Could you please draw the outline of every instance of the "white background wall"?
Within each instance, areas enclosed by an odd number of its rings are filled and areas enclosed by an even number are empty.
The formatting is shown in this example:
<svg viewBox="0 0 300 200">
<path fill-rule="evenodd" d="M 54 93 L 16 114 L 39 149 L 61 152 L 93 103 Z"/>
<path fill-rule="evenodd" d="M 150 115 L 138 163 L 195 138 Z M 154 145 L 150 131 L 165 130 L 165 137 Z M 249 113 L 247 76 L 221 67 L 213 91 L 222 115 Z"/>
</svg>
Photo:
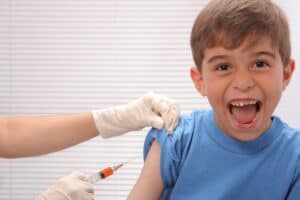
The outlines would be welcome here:
<svg viewBox="0 0 300 200">
<path fill-rule="evenodd" d="M 300 75 L 300 35 L 300 25 L 299 21 L 300 17 L 300 14 L 297 8 L 300 6 L 300 2 L 295 0 L 275 0 L 284 10 L 289 20 L 291 33 L 292 49 L 292 56 L 296 62 L 296 69 L 291 82 L 288 88 L 283 94 L 283 96 L 276 112 L 279 115 L 285 120 L 295 127 L 300 127 L 299 115 L 300 111 L 300 106 L 298 105 L 300 101 L 300 89 L 299 91 L 300 81 L 299 77 Z"/>
<path fill-rule="evenodd" d="M 192 109 L 207 106 L 207 102 L 196 93 L 189 78 L 189 67 L 193 64 L 189 44 L 189 35 L 194 18 L 206 0 L 152 0 L 110 0 L 0 0 L 0 115 L 36 115 L 76 113 L 125 103 L 151 90 L 176 99 L 180 104 L 184 113 L 189 113 Z M 95 199 L 125 199 L 128 192 L 134 183 L 142 165 L 142 147 L 145 134 L 148 128 L 122 137 L 106 140 L 96 138 L 66 150 L 40 157 L 10 160 L 0 159 L 0 199 L 8 200 L 31 199 L 60 177 L 74 170 L 79 170 L 89 173 L 103 167 L 134 156 L 140 157 L 120 170 L 117 175 L 100 183 L 95 187 L 96 195 Z M 299 69 L 297 69 L 291 84 L 285 92 L 276 113 L 293 126 L 300 127 L 298 115 L 300 108 L 297 104 L 300 100 L 299 85 Z M 291 24 L 292 35 L 293 55 L 296 60 L 300 60 L 299 47 L 300 24 L 296 22 L 300 17 L 297 12 L 298 2 L 294 0 L 276 0 L 286 11 Z"/>
</svg>

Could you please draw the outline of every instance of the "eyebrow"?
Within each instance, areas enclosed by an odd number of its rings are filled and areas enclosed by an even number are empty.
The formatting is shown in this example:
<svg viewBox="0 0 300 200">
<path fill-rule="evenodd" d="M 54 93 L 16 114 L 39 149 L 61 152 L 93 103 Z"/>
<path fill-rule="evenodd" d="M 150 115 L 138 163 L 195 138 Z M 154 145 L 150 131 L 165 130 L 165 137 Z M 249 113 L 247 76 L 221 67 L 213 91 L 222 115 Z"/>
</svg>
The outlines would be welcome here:
<svg viewBox="0 0 300 200">
<path fill-rule="evenodd" d="M 275 54 L 269 51 L 261 51 L 257 52 L 253 54 L 252 53 L 252 57 L 263 56 L 263 55 L 271 57 L 275 59 L 276 58 Z M 220 60 L 228 58 L 228 56 L 224 55 L 217 55 L 212 57 L 206 62 L 211 63 L 217 60 Z"/>
<path fill-rule="evenodd" d="M 263 55 L 271 57 L 275 59 L 276 58 L 275 54 L 269 51 L 259 51 L 261 52 L 257 52 L 252 55 L 255 56 L 259 56 Z"/>
<path fill-rule="evenodd" d="M 206 62 L 210 63 L 220 59 L 225 59 L 229 56 L 223 55 L 217 55 L 212 57 Z"/>
</svg>

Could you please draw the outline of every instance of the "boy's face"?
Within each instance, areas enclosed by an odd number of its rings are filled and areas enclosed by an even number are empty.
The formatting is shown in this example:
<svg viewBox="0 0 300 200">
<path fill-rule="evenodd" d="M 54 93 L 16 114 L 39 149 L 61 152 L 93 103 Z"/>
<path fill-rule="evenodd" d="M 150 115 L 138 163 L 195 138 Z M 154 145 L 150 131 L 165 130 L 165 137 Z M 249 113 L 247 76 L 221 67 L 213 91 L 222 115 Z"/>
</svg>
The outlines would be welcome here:
<svg viewBox="0 0 300 200">
<path fill-rule="evenodd" d="M 253 40 L 246 39 L 238 48 L 231 50 L 225 49 L 220 46 L 210 48 L 205 50 L 200 73 L 196 68 L 191 68 L 191 77 L 197 89 L 203 96 L 207 96 L 210 103 L 215 113 L 215 119 L 219 127 L 225 133 L 238 140 L 246 141 L 254 139 L 260 136 L 271 124 L 271 116 L 280 99 L 282 92 L 288 84 L 294 69 L 294 62 L 291 60 L 287 66 L 283 66 L 278 50 L 273 47 L 269 37 L 263 37 L 254 43 Z"/>
</svg>

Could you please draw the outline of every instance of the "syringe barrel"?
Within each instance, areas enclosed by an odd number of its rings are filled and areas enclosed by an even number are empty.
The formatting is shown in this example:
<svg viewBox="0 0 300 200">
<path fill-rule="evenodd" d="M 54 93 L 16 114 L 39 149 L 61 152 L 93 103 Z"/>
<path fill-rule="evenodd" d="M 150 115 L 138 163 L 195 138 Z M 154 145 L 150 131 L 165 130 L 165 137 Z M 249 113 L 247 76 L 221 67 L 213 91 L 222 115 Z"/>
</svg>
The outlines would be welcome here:
<svg viewBox="0 0 300 200">
<path fill-rule="evenodd" d="M 101 179 L 104 179 L 112 175 L 113 173 L 124 165 L 124 163 L 120 163 L 120 164 L 110 167 L 107 167 L 96 173 L 92 174 L 88 177 L 88 182 L 92 183 L 93 184 L 94 184 Z"/>
<path fill-rule="evenodd" d="M 106 168 L 105 168 L 98 172 L 90 175 L 88 178 L 88 182 L 92 183 L 93 184 L 94 184 L 101 179 L 103 179 L 107 178 L 107 177 L 112 175 L 114 173 L 114 169 L 112 167 L 108 167 Z"/>
<path fill-rule="evenodd" d="M 114 169 L 112 167 L 109 167 L 105 168 L 99 172 L 102 179 L 106 178 L 106 177 L 110 176 L 114 173 Z"/>
</svg>

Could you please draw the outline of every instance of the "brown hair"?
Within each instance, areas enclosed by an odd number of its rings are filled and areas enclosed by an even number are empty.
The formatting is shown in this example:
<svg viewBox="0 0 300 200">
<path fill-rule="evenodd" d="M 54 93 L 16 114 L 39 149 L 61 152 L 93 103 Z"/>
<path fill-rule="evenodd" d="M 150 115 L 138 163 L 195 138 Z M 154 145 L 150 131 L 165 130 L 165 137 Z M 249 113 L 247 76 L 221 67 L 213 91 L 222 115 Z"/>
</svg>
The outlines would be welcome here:
<svg viewBox="0 0 300 200">
<path fill-rule="evenodd" d="M 276 5 L 269 0 L 211 0 L 207 5 L 200 13 L 196 19 L 193 26 L 190 40 L 194 61 L 200 71 L 205 49 L 214 47 L 220 45 L 228 49 L 233 49 L 239 47 L 245 38 L 250 35 L 252 36 L 253 42 L 261 36 L 267 36 L 271 38 L 272 44 L 274 47 L 278 48 L 284 67 L 288 64 L 291 52 L 289 26 L 286 18 L 282 10 Z"/>
</svg>

